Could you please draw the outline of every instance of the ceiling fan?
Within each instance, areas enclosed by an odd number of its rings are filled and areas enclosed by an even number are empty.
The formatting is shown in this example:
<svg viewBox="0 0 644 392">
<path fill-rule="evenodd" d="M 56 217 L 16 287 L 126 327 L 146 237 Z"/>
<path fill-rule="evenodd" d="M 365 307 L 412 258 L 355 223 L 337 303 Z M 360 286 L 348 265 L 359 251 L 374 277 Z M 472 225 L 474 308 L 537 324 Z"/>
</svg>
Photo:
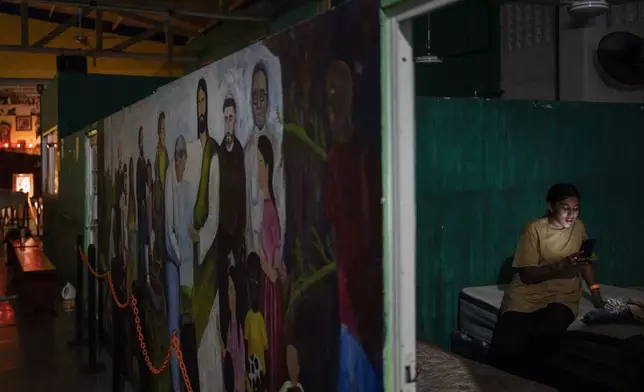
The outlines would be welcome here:
<svg viewBox="0 0 644 392">
<path fill-rule="evenodd" d="M 515 3 L 521 3 L 542 5 L 564 7 L 567 11 L 569 17 L 562 21 L 561 26 L 565 30 L 585 28 L 593 26 L 595 22 L 595 18 L 608 12 L 612 6 L 617 6 L 629 3 L 638 3 L 640 0 L 524 0 L 522 1 L 515 1 Z M 512 1 L 501 1 L 504 3 L 508 3 Z"/>
<path fill-rule="evenodd" d="M 90 45 L 90 37 L 84 34 L 83 24 L 83 20 L 85 16 L 84 10 L 79 8 L 78 13 L 78 28 L 77 33 L 74 37 L 75 41 L 84 46 L 90 48 L 95 48 L 97 45 Z M 107 33 L 103 32 L 103 40 L 114 39 L 120 38 L 115 34 Z"/>
<path fill-rule="evenodd" d="M 566 22 L 562 24 L 562 28 L 570 30 L 571 29 L 577 29 L 589 27 L 594 25 L 597 17 L 609 12 L 612 6 L 617 6 L 629 3 L 637 3 L 639 0 L 574 0 L 566 4 L 561 4 L 567 7 L 569 18 Z"/>
</svg>

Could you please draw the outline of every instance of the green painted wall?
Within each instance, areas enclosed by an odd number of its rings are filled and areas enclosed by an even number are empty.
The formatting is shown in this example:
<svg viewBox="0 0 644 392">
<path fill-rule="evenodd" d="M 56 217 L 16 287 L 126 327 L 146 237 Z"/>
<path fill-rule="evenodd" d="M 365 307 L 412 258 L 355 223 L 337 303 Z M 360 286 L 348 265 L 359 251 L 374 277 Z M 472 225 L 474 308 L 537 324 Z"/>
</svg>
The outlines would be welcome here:
<svg viewBox="0 0 644 392">
<path fill-rule="evenodd" d="M 449 333 L 456 328 L 458 293 L 463 287 L 494 284 L 499 281 L 504 260 L 513 255 L 521 226 L 545 212 L 545 192 L 555 182 L 572 182 L 578 186 L 582 195 L 581 217 L 586 223 L 590 236 L 597 238 L 599 259 L 595 269 L 600 283 L 627 286 L 641 285 L 644 274 L 639 245 L 644 234 L 644 209 L 638 208 L 644 195 L 642 148 L 644 141 L 641 125 L 644 121 L 644 109 L 638 105 L 481 100 L 439 99 L 419 97 L 417 101 L 416 193 L 417 203 L 417 325 L 419 338 L 448 347 Z"/>
<path fill-rule="evenodd" d="M 58 124 L 58 98 L 59 96 L 58 79 L 54 77 L 47 85 L 41 96 L 41 103 L 40 126 L 39 132 L 43 132 L 48 130 Z"/>
<path fill-rule="evenodd" d="M 59 137 L 64 137 L 77 131 L 144 98 L 152 93 L 158 88 L 175 79 L 173 78 L 166 78 L 74 73 L 58 73 L 57 77 L 59 85 L 59 100 L 58 127 Z"/>
<path fill-rule="evenodd" d="M 56 125 L 61 138 L 83 129 L 98 120 L 106 117 L 144 98 L 152 93 L 158 88 L 175 79 L 173 78 L 91 74 L 64 72 L 59 72 L 44 92 L 41 104 L 41 130 L 47 130 Z"/>
<path fill-rule="evenodd" d="M 85 211 L 85 168 L 86 164 L 85 151 L 85 134 L 81 131 L 64 138 L 62 144 L 65 150 L 60 159 L 59 184 L 59 194 L 55 196 L 44 196 L 43 225 L 45 234 L 43 241 L 45 252 L 57 269 L 60 278 L 76 284 L 76 256 L 75 252 L 76 236 L 84 233 Z M 76 138 L 79 144 L 78 154 L 75 154 Z"/>
</svg>

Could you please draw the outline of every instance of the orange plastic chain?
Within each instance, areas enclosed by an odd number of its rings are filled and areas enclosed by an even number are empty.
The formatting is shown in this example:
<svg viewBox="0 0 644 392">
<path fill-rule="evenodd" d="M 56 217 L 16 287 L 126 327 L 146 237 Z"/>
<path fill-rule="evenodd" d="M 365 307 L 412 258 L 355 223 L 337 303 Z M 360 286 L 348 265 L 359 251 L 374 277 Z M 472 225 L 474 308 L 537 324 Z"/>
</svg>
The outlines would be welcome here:
<svg viewBox="0 0 644 392">
<path fill-rule="evenodd" d="M 163 362 L 159 368 L 155 368 L 149 356 L 146 345 L 139 316 L 139 311 L 137 305 L 137 298 L 132 294 L 124 304 L 120 302 L 115 290 L 112 278 L 111 269 L 101 274 L 97 273 L 91 266 L 87 256 L 79 246 L 82 261 L 87 265 L 90 273 L 98 279 L 107 278 L 111 294 L 117 307 L 124 309 L 131 306 L 134 316 L 135 323 L 141 350 L 148 369 L 154 374 L 160 374 L 165 371 L 170 361 L 173 349 L 176 349 L 176 354 L 183 377 L 185 386 L 187 392 L 192 392 L 192 388 L 183 357 L 178 336 L 177 331 L 173 331 L 170 346 Z"/>
</svg>

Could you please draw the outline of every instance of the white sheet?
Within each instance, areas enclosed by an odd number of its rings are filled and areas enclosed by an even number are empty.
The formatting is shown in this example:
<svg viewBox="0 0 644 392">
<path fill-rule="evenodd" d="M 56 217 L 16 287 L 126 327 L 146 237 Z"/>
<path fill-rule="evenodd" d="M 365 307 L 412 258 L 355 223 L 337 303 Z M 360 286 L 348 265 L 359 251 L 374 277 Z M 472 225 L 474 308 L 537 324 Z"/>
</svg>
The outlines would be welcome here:
<svg viewBox="0 0 644 392">
<path fill-rule="evenodd" d="M 461 290 L 459 304 L 459 315 L 458 326 L 460 331 L 472 337 L 488 343 L 491 342 L 494 328 L 503 297 L 505 287 L 494 285 L 490 286 L 470 287 Z M 580 320 L 586 313 L 593 309 L 591 302 L 584 297 L 580 303 L 579 315 L 568 330 L 582 331 L 599 334 L 622 339 L 637 335 L 644 334 L 644 325 L 628 325 L 618 324 L 596 325 L 586 325 Z M 605 299 L 611 297 L 620 297 L 628 299 L 636 299 L 644 301 L 644 291 L 641 287 L 637 288 L 624 288 L 602 285 L 602 295 Z M 586 295 L 590 295 L 585 288 Z"/>
</svg>

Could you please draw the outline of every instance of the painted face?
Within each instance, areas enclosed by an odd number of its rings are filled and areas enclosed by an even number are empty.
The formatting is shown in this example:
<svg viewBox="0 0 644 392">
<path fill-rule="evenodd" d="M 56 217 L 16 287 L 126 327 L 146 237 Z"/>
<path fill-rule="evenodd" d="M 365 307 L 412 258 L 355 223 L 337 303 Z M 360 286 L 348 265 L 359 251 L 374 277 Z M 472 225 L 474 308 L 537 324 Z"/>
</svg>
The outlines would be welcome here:
<svg viewBox="0 0 644 392">
<path fill-rule="evenodd" d="M 557 224 L 564 228 L 570 228 L 575 222 L 579 215 L 580 205 L 580 200 L 576 197 L 569 197 L 557 203 L 551 204 L 549 207 L 552 216 Z"/>
<path fill-rule="evenodd" d="M 269 186 L 268 182 L 269 172 L 268 166 L 264 159 L 264 157 L 258 149 L 257 153 L 258 163 L 258 178 L 260 189 L 266 194 L 269 192 L 265 192 Z"/>
<path fill-rule="evenodd" d="M 166 135 L 165 130 L 165 118 L 163 118 L 159 120 L 159 142 L 161 147 L 164 148 L 165 148 L 166 143 L 165 136 Z"/>
<path fill-rule="evenodd" d="M 199 89 L 197 93 L 197 108 L 198 116 L 199 120 L 203 120 L 205 119 L 206 107 L 206 97 L 205 92 L 201 89 Z"/>
<path fill-rule="evenodd" d="M 326 92 L 327 108 L 327 113 L 329 121 L 330 126 L 333 127 L 336 119 L 336 113 L 337 92 L 334 85 L 333 81 L 327 79 L 326 85 L 326 89 L 325 94 Z"/>
<path fill-rule="evenodd" d="M 197 93 L 197 97 L 198 131 L 198 135 L 201 135 L 207 131 L 207 101 L 205 92 L 200 88 Z"/>
<path fill-rule="evenodd" d="M 353 93 L 353 82 L 350 69 L 346 63 L 339 61 L 334 61 L 327 71 L 325 85 L 325 95 L 327 108 L 327 115 L 332 132 L 332 136 L 334 140 L 343 142 L 351 139 L 353 135 L 352 127 L 346 126 L 350 122 Z"/>
<path fill-rule="evenodd" d="M 265 73 L 262 71 L 258 71 L 253 75 L 252 86 L 252 95 L 253 117 L 255 125 L 260 129 L 263 129 L 266 119 L 268 100 L 267 81 Z"/>
<path fill-rule="evenodd" d="M 184 156 L 178 158 L 175 162 L 175 168 L 177 181 L 180 182 L 183 180 L 183 176 L 185 171 L 186 163 L 187 158 Z"/>
<path fill-rule="evenodd" d="M 226 131 L 225 138 L 226 145 L 229 149 L 232 145 L 233 141 L 233 137 L 235 133 L 236 115 L 236 110 L 231 105 L 225 108 L 223 113 L 224 117 L 225 133 Z"/>
</svg>

